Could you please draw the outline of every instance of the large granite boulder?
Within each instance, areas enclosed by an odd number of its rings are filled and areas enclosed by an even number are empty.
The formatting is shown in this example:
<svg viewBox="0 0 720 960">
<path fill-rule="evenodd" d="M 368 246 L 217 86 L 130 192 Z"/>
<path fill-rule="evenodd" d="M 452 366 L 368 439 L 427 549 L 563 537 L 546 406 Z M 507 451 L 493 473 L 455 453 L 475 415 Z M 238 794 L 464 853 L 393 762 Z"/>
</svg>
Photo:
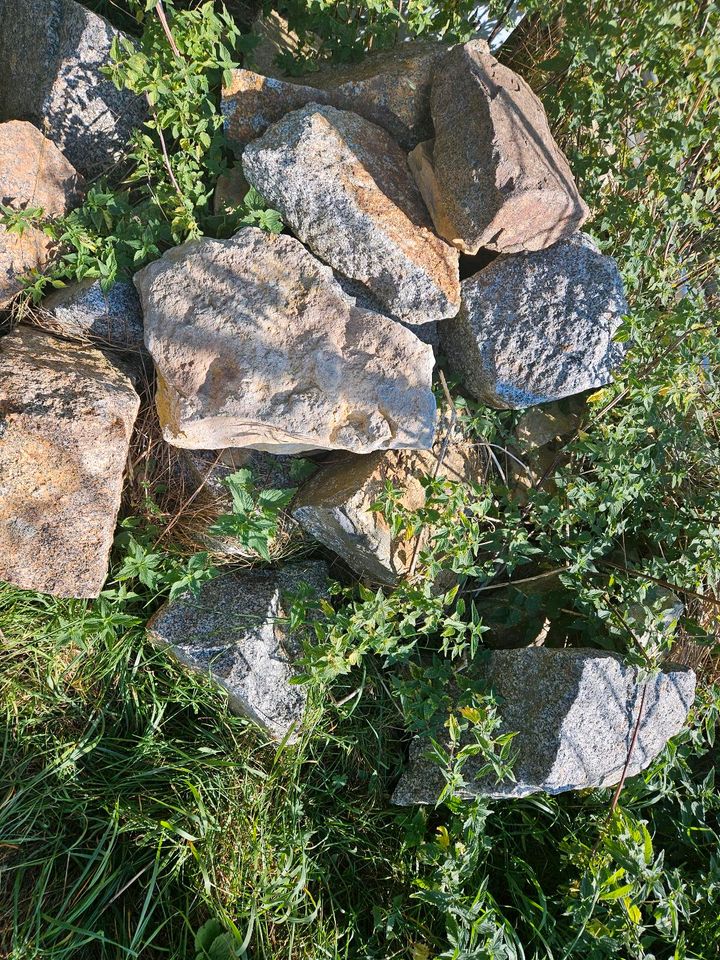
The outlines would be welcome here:
<svg viewBox="0 0 720 960">
<path fill-rule="evenodd" d="M 423 201 L 410 173 L 404 152 L 386 131 L 351 112 L 313 104 L 288 114 L 245 148 L 242 165 L 247 179 L 273 207 L 277 208 L 294 233 L 328 264 L 349 278 L 364 283 L 388 312 L 406 322 L 421 324 L 456 315 L 459 305 L 458 252 L 434 235 Z"/>
<path fill-rule="evenodd" d="M 349 455 L 338 462 L 321 468 L 301 489 L 292 505 L 293 516 L 307 532 L 336 553 L 359 575 L 377 583 L 394 586 L 409 571 L 416 548 L 421 549 L 433 534 L 432 528 L 426 528 L 411 540 L 394 535 L 382 512 L 372 509 L 389 481 L 401 494 L 401 506 L 408 511 L 421 509 L 426 499 L 421 479 L 435 474 L 445 432 L 440 428 L 434 451 L 401 451 L 381 452 L 365 456 Z M 481 467 L 478 449 L 456 437 L 447 447 L 438 474 L 451 481 L 478 481 Z"/>
<path fill-rule="evenodd" d="M 516 756 L 513 768 L 514 780 L 497 781 L 493 776 L 474 776 L 483 764 L 482 757 L 469 759 L 462 772 L 467 785 L 459 792 L 464 799 L 480 796 L 499 798 L 523 797 L 538 792 L 555 793 L 614 785 L 622 777 L 638 715 L 641 719 L 626 775 L 633 776 L 646 768 L 684 724 L 694 699 L 695 675 L 688 667 L 672 666 L 648 680 L 641 714 L 642 685 L 635 668 L 626 666 L 618 655 L 589 649 L 553 649 L 541 647 L 517 650 L 498 650 L 482 655 L 476 673 L 500 698 L 501 734 L 516 732 L 512 743 Z M 426 757 L 429 744 L 417 737 L 411 745 L 409 767 L 400 779 L 392 799 L 395 804 L 435 803 L 445 782 L 439 767 Z"/>
<path fill-rule="evenodd" d="M 404 149 L 409 150 L 433 134 L 430 113 L 430 88 L 434 67 L 448 48 L 439 43 L 407 43 L 391 50 L 368 54 L 359 64 L 330 66 L 306 77 L 307 83 L 263 75 L 246 69 L 234 69 L 229 84 L 223 89 L 221 104 L 228 140 L 238 154 L 272 124 L 289 112 L 311 103 L 326 104 L 354 112 L 388 131 Z"/>
<path fill-rule="evenodd" d="M 0 0 L 0 120 L 25 119 L 39 127 L 84 176 L 94 177 L 105 171 L 120 158 L 132 130 L 143 122 L 146 112 L 145 101 L 130 91 L 120 91 L 100 70 L 110 62 L 110 49 L 114 38 L 120 35 L 107 21 L 73 0 Z"/>
<path fill-rule="evenodd" d="M 17 210 L 41 208 L 47 218 L 62 217 L 82 199 L 83 180 L 57 148 L 29 123 L 16 121 L 0 124 L 0 203 Z M 41 269 L 50 257 L 52 244 L 50 238 L 41 230 L 33 227 L 25 228 L 22 233 L 11 232 L 0 224 L 0 308 L 5 307 L 22 288 L 21 277 L 32 270 Z"/>
<path fill-rule="evenodd" d="M 435 140 L 418 146 L 409 159 L 439 235 L 465 253 L 475 254 L 482 246 L 505 253 L 542 249 L 577 231 L 590 213 L 579 193 L 568 163 L 552 137 L 543 106 L 524 80 L 492 56 L 484 40 L 475 40 L 455 47 L 437 64 L 432 85 L 431 106 Z"/>
<path fill-rule="evenodd" d="M 405 447 L 429 448 L 433 440 L 435 405 L 431 387 L 433 349 L 419 341 L 412 332 L 384 316 L 357 308 L 336 283 L 329 268 L 318 261 L 295 239 L 246 227 L 227 241 L 204 239 L 176 247 L 135 275 L 135 281 L 143 302 L 146 343 L 158 371 L 157 407 L 166 440 L 176 446 L 190 448 L 249 447 L 274 453 L 294 453 L 314 449 L 343 449 L 359 452 Z"/>
<path fill-rule="evenodd" d="M 92 338 L 105 343 L 135 350 L 143 350 L 143 320 L 139 297 L 132 283 L 128 281 L 118 281 L 107 291 L 103 291 L 99 281 L 87 279 L 56 290 L 42 301 L 40 309 L 43 314 L 59 331 L 68 335 Z"/>
<path fill-rule="evenodd" d="M 231 709 L 254 720 L 273 737 L 294 742 L 299 734 L 307 699 L 306 687 L 291 682 L 297 673 L 294 664 L 299 653 L 302 637 L 288 626 L 289 604 L 293 595 L 309 587 L 318 597 L 327 595 L 327 569 L 322 562 L 287 565 L 281 569 L 252 570 L 224 573 L 203 585 L 197 596 L 188 593 L 166 605 L 149 621 L 147 629 L 151 638 L 169 647 L 178 660 L 194 670 L 208 675 L 227 692 Z"/>
<path fill-rule="evenodd" d="M 462 307 L 457 317 L 440 325 L 441 341 L 451 366 L 460 377 L 468 391 L 480 401 L 497 408 L 521 408 L 560 399 L 611 383 L 612 371 L 623 358 L 627 346 L 611 340 L 628 308 L 615 260 L 600 253 L 590 237 L 580 233 L 543 251 L 497 257 L 490 265 L 462 283 Z"/>
<path fill-rule="evenodd" d="M 0 340 L 0 572 L 0 578 L 22 588 L 68 597 L 97 597 L 105 580 L 122 490 L 122 483 L 132 429 L 139 407 L 139 399 L 127 377 L 113 366 L 99 351 L 64 342 L 38 330 L 22 327 Z"/>
</svg>

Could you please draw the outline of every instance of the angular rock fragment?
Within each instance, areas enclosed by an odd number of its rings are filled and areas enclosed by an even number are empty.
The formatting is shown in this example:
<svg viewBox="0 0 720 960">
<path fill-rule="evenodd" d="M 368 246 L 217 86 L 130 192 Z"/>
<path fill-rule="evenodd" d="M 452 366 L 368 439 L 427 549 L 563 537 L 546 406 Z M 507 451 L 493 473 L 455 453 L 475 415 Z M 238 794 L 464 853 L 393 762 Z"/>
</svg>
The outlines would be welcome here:
<svg viewBox="0 0 720 960">
<path fill-rule="evenodd" d="M 292 506 L 293 516 L 307 532 L 336 553 L 358 574 L 378 583 L 393 585 L 408 572 L 418 542 L 395 536 L 382 513 L 371 509 L 380 498 L 388 480 L 402 492 L 402 506 L 409 510 L 420 509 L 426 500 L 421 478 L 434 475 L 443 442 L 437 442 L 434 452 L 389 452 L 345 457 L 337 463 L 323 467 L 301 489 Z M 455 481 L 477 481 L 481 468 L 478 449 L 456 437 L 447 447 L 440 469 L 440 476 Z M 420 549 L 432 535 L 432 529 L 426 529 L 420 533 Z"/>
<path fill-rule="evenodd" d="M 218 216 L 230 214 L 242 206 L 245 198 L 250 188 L 244 176 L 241 165 L 237 164 L 229 169 L 218 177 L 213 198 L 213 211 Z"/>
<path fill-rule="evenodd" d="M 294 60 L 306 53 L 317 53 L 322 42 L 319 37 L 311 37 L 309 43 L 307 33 L 301 38 L 289 25 L 287 20 L 276 10 L 262 11 L 252 23 L 251 32 L 259 41 L 245 57 L 243 61 L 268 77 L 283 76 L 282 71 L 276 61 L 280 55 Z"/>
<path fill-rule="evenodd" d="M 122 490 L 122 483 L 132 429 L 140 402 L 128 378 L 113 366 L 99 351 L 64 342 L 36 329 L 21 327 L 0 341 L 0 577 L 21 588 L 68 597 L 97 597 L 104 583 Z"/>
<path fill-rule="evenodd" d="M 518 421 L 514 431 L 517 441 L 512 457 L 508 457 L 508 479 L 515 501 L 524 505 L 528 499 L 528 491 L 532 488 L 540 488 L 550 491 L 556 490 L 554 475 L 563 466 L 569 462 L 569 455 L 566 449 L 567 440 L 578 428 L 587 409 L 585 397 L 581 395 L 533 407 L 525 411 Z"/>
<path fill-rule="evenodd" d="M 84 280 L 53 292 L 41 302 L 41 312 L 56 325 L 59 331 L 71 336 L 91 337 L 112 344 L 136 350 L 143 349 L 143 319 L 138 294 L 130 281 L 118 281 L 107 291 L 103 291 L 99 281 Z"/>
<path fill-rule="evenodd" d="M 405 447 L 429 448 L 433 439 L 435 404 L 431 389 L 433 351 L 411 332 L 386 317 L 357 308 L 334 280 L 330 268 L 320 263 L 295 239 L 246 227 L 227 241 L 203 239 L 173 249 L 134 276 L 143 302 L 146 342 L 158 372 L 157 407 L 166 440 L 179 448 L 248 447 L 273 453 L 293 453 L 316 449 L 344 449 L 358 452 Z"/>
<path fill-rule="evenodd" d="M 640 714 L 637 736 L 630 757 L 627 775 L 632 777 L 648 766 L 664 747 L 669 738 L 681 731 L 694 698 L 695 674 L 687 667 L 671 666 L 648 681 L 641 715 L 642 684 L 635 669 L 624 664 L 618 655 L 587 649 L 552 649 L 540 647 L 520 650 L 498 650 L 485 654 L 478 664 L 478 677 L 501 697 L 499 708 L 502 723 L 497 734 L 516 732 L 512 745 L 517 755 L 513 768 L 514 779 L 497 782 L 493 776 L 475 777 L 484 760 L 471 758 L 463 769 L 466 785 L 460 792 L 464 798 L 483 796 L 498 798 L 524 797 L 537 792 L 556 794 L 572 790 L 610 786 L 619 782 L 626 763 L 633 733 Z M 435 802 L 445 782 L 440 768 L 426 758 L 428 744 L 417 738 L 411 746 L 409 767 L 400 779 L 392 800 L 399 805 Z"/>
<path fill-rule="evenodd" d="M 30 123 L 12 121 L 0 124 L 0 202 L 16 211 L 42 209 L 45 218 L 63 217 L 81 200 L 83 181 L 61 152 Z M 49 259 L 51 251 L 51 240 L 41 229 L 26 226 L 22 233 L 12 232 L 0 224 L 0 308 L 5 307 L 22 288 L 21 277 L 33 269 L 41 269 Z"/>
<path fill-rule="evenodd" d="M 288 565 L 278 570 L 246 570 L 222 574 L 202 586 L 197 596 L 186 594 L 162 608 L 148 623 L 148 634 L 157 642 L 168 645 L 179 660 L 196 671 L 207 674 L 228 693 L 230 709 L 248 716 L 276 738 L 292 742 L 297 739 L 306 704 L 306 688 L 291 682 L 296 672 L 294 663 L 300 650 L 301 636 L 290 631 L 287 622 L 290 598 L 308 586 L 317 597 L 327 595 L 327 568 L 322 562 Z"/>
<path fill-rule="evenodd" d="M 435 133 L 434 142 L 419 145 L 409 159 L 439 235 L 465 253 L 474 254 L 483 246 L 506 253 L 542 249 L 576 232 L 590 213 L 578 191 L 569 165 L 552 137 L 543 106 L 525 81 L 490 55 L 485 41 L 475 40 L 455 47 L 437 64 L 432 85 L 431 107 Z"/>
<path fill-rule="evenodd" d="M 500 256 L 484 269 L 462 283 L 462 307 L 457 317 L 440 325 L 441 341 L 453 369 L 462 379 L 467 390 L 480 401 L 497 408 L 519 408 L 561 399 L 611 382 L 613 370 L 623 358 L 627 345 L 611 341 L 627 309 L 621 278 L 614 260 L 601 254 L 588 235 L 578 234 L 547 249 L 532 253 Z"/>
<path fill-rule="evenodd" d="M 73 0 L 4 0 L 0 5 L 0 120 L 20 118 L 31 121 L 48 136 L 83 175 L 94 177 L 106 170 L 120 158 L 130 134 L 145 119 L 145 101 L 128 90 L 119 90 L 100 72 L 110 61 L 110 49 L 114 38 L 122 35 L 104 19 Z"/>
<path fill-rule="evenodd" d="M 433 43 L 406 43 L 392 50 L 369 54 L 360 64 L 330 66 L 306 78 L 306 83 L 262 75 L 246 69 L 233 70 L 230 84 L 223 89 L 221 104 L 228 140 L 237 153 L 287 113 L 311 103 L 331 105 L 344 110 L 352 111 L 388 131 L 406 151 L 412 148 L 419 142 L 433 135 L 430 114 L 430 88 L 434 68 L 447 49 L 444 45 Z"/>
<path fill-rule="evenodd" d="M 321 258 L 347 277 L 365 284 L 387 311 L 405 322 L 420 324 L 456 315 L 459 305 L 459 272 L 457 252 L 434 235 L 420 195 L 412 179 L 404 153 L 386 131 L 355 114 L 328 106 L 309 105 L 287 115 L 244 149 L 243 166 L 246 177 L 272 207 L 278 209 L 295 234 Z"/>
</svg>

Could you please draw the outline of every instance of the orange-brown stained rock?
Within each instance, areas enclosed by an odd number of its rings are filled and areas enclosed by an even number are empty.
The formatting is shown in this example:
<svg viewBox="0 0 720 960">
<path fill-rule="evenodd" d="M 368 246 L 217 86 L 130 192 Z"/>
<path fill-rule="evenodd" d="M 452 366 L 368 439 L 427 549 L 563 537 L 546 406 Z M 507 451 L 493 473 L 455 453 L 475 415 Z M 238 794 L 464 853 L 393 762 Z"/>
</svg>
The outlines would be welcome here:
<svg viewBox="0 0 720 960">
<path fill-rule="evenodd" d="M 104 583 L 119 504 L 131 432 L 139 406 L 139 399 L 127 377 L 114 367 L 99 351 L 61 341 L 39 330 L 22 327 L 0 340 L 0 578 L 21 588 L 68 597 L 97 597 Z"/>
<path fill-rule="evenodd" d="M 410 156 L 410 164 L 439 234 L 464 253 L 473 254 L 483 247 L 507 253 L 543 249 L 577 231 L 590 213 L 578 191 L 570 167 L 553 138 L 541 102 L 522 78 L 496 60 L 489 52 L 484 41 L 476 40 L 453 48 L 436 66 L 430 98 L 435 132 L 434 143 L 420 145 Z"/>
<path fill-rule="evenodd" d="M 318 256 L 346 277 L 364 284 L 389 314 L 414 325 L 456 316 L 460 303 L 458 252 L 433 233 L 430 220 L 401 148 L 385 130 L 350 111 L 310 104 L 285 116 L 245 149 L 242 164 L 247 179 L 281 215 L 296 235 Z"/>
<path fill-rule="evenodd" d="M 17 210 L 36 208 L 43 208 L 45 218 L 62 217 L 81 200 L 83 180 L 61 152 L 30 123 L 19 121 L 11 121 L 0 125 L 0 203 Z M 21 277 L 33 269 L 41 269 L 49 259 L 52 241 L 41 230 L 31 227 L 20 234 L 9 231 L 0 224 L 0 308 L 7 305 L 22 288 Z"/>
<path fill-rule="evenodd" d="M 303 82 L 267 77 L 246 69 L 233 70 L 231 82 L 223 89 L 221 105 L 229 141 L 239 155 L 246 144 L 260 136 L 268 126 L 289 112 L 312 102 L 350 110 L 384 128 L 407 150 L 433 134 L 430 113 L 430 88 L 434 67 L 448 47 L 438 43 L 407 43 L 398 48 L 369 55 L 359 64 L 330 66 L 306 77 Z"/>
<path fill-rule="evenodd" d="M 426 500 L 421 478 L 433 475 L 443 443 L 445 431 L 441 426 L 433 451 L 395 451 L 364 456 L 348 456 L 336 463 L 320 469 L 301 490 L 292 507 L 293 517 L 315 538 L 342 557 L 356 573 L 374 582 L 393 585 L 410 570 L 417 540 L 392 536 L 390 528 L 382 513 L 371 509 L 381 496 L 388 480 L 402 492 L 401 503 L 406 510 L 418 510 Z M 442 461 L 439 475 L 451 481 L 477 481 L 481 473 L 481 463 L 477 448 L 453 436 Z M 427 527 L 420 535 L 420 550 L 433 532 Z"/>
</svg>

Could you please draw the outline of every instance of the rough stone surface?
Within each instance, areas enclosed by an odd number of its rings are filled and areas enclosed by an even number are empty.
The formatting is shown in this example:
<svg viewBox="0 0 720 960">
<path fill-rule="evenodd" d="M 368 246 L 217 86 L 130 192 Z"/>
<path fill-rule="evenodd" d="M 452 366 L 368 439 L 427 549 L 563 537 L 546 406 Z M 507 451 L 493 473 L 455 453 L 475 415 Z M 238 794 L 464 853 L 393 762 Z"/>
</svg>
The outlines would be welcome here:
<svg viewBox="0 0 720 960">
<path fill-rule="evenodd" d="M 626 345 L 613 343 L 612 338 L 628 308 L 615 260 L 600 253 L 588 235 L 579 234 L 544 251 L 496 258 L 490 265 L 462 283 L 462 304 L 459 316 L 440 325 L 441 341 L 453 369 L 462 377 L 467 390 L 484 403 L 499 408 L 516 408 L 549 402 L 607 384 L 612 378 L 612 372 L 624 355 Z"/>
<path fill-rule="evenodd" d="M 268 77 L 279 77 L 284 75 L 281 67 L 277 62 L 279 55 L 294 59 L 299 56 L 317 53 L 322 43 L 321 38 L 310 35 L 309 41 L 307 34 L 302 38 L 290 28 L 286 19 L 275 9 L 258 14 L 252 25 L 252 33 L 259 41 L 245 57 L 244 62 Z"/>
<path fill-rule="evenodd" d="M 237 153 L 287 113 L 311 103 L 327 104 L 356 113 L 388 131 L 406 151 L 433 134 L 430 113 L 430 89 L 434 68 L 448 47 L 434 43 L 407 43 L 390 50 L 367 55 L 360 64 L 330 66 L 304 78 L 302 82 L 262 75 L 246 69 L 234 69 L 231 81 L 223 91 L 221 104 L 228 139 Z"/>
<path fill-rule="evenodd" d="M 138 350 L 143 348 L 143 320 L 138 294 L 130 281 L 117 281 L 107 292 L 103 291 L 99 281 L 86 280 L 55 291 L 42 301 L 41 308 L 44 315 L 53 321 L 61 332 L 93 338 L 112 344 Z"/>
<path fill-rule="evenodd" d="M 118 32 L 105 20 L 73 0 L 0 0 L 0 119 L 27 119 L 40 128 L 62 151 L 71 163 L 85 176 L 95 177 L 119 159 L 132 129 L 140 124 L 145 116 L 145 101 L 129 91 L 118 91 L 110 80 L 101 74 L 100 69 L 110 62 L 110 47 Z"/>
<path fill-rule="evenodd" d="M 69 597 L 97 597 L 104 583 L 122 489 L 122 482 L 133 424 L 139 408 L 139 399 L 127 377 L 113 366 L 99 351 L 64 342 L 36 329 L 21 327 L 0 341 L 0 577 L 22 588 Z"/>
<path fill-rule="evenodd" d="M 246 195 L 250 188 L 244 176 L 241 165 L 237 164 L 218 177 L 213 200 L 213 209 L 215 214 L 219 216 L 227 214 L 231 214 L 243 204 Z"/>
<path fill-rule="evenodd" d="M 514 499 L 522 505 L 527 504 L 529 489 L 540 487 L 551 492 L 557 490 L 554 478 L 555 473 L 569 462 L 569 455 L 566 448 L 566 441 L 578 428 L 586 411 L 586 398 L 582 395 L 572 397 L 530 408 L 523 413 L 515 426 L 516 446 L 510 451 L 515 455 L 508 458 L 507 466 L 508 478 Z"/>
<path fill-rule="evenodd" d="M 385 317 L 357 308 L 334 280 L 330 268 L 320 263 L 295 239 L 246 227 L 228 241 L 204 240 L 183 244 L 136 274 L 135 281 L 143 302 L 146 342 L 159 374 L 157 405 L 166 440 L 178 447 L 192 448 L 249 447 L 274 453 L 293 453 L 316 449 L 345 449 L 359 452 L 406 447 L 429 448 L 433 439 L 435 404 L 431 389 L 433 351 L 411 332 Z"/>
<path fill-rule="evenodd" d="M 520 450 L 524 453 L 531 452 L 573 434 L 578 428 L 587 409 L 585 399 L 575 396 L 526 410 L 515 424 L 515 433 Z"/>
<path fill-rule="evenodd" d="M 231 710 L 248 716 L 279 740 L 287 736 L 290 743 L 297 738 L 306 705 L 306 688 L 291 682 L 295 673 L 294 661 L 299 651 L 300 637 L 289 632 L 286 620 L 288 613 L 286 597 L 295 593 L 306 583 L 320 597 L 327 594 L 327 570 L 323 562 L 290 565 L 274 570 L 247 570 L 224 574 L 204 584 L 197 595 L 187 594 L 166 605 L 148 624 L 149 635 L 158 642 L 168 645 L 179 660 L 194 670 L 207 674 L 228 693 Z"/>
<path fill-rule="evenodd" d="M 459 305 L 458 252 L 436 237 L 401 148 L 383 129 L 354 114 L 331 107 L 312 104 L 288 114 L 245 149 L 242 163 L 246 176 L 271 206 L 279 210 L 294 233 L 328 264 L 350 278 L 364 283 L 388 312 L 409 323 L 420 324 L 456 315 Z"/>
<path fill-rule="evenodd" d="M 418 509 L 424 504 L 424 492 L 420 479 L 434 473 L 445 430 L 438 429 L 438 441 L 433 452 L 394 451 L 363 456 L 347 456 L 338 463 L 323 467 L 301 489 L 292 506 L 293 515 L 306 531 L 330 549 L 339 554 L 356 573 L 375 582 L 392 585 L 407 573 L 411 564 L 416 542 L 392 536 L 391 529 L 382 514 L 370 509 L 382 494 L 387 480 L 402 491 L 402 505 L 409 510 Z M 455 437 L 448 447 L 442 462 L 440 475 L 452 480 L 477 480 L 481 469 L 477 449 Z M 421 536 L 420 548 L 433 533 L 428 529 Z"/>
<path fill-rule="evenodd" d="M 489 52 L 484 41 L 476 40 L 455 47 L 437 64 L 432 85 L 431 108 L 435 134 L 434 142 L 420 145 L 409 159 L 439 234 L 465 253 L 475 253 L 484 246 L 505 253 L 542 249 L 575 232 L 587 218 L 589 212 L 578 191 L 568 163 L 552 137 L 542 104 L 522 78 L 496 60 Z"/>
<path fill-rule="evenodd" d="M 513 744 L 517 756 L 513 769 L 515 779 L 497 783 L 493 777 L 474 778 L 481 762 L 468 761 L 463 771 L 467 784 L 460 794 L 466 798 L 485 796 L 500 798 L 523 797 L 540 791 L 551 794 L 616 784 L 622 774 L 639 711 L 642 688 L 635 669 L 624 665 L 619 655 L 587 649 L 549 649 L 540 647 L 521 650 L 498 650 L 487 654 L 477 673 L 500 697 L 501 733 L 516 732 Z M 648 682 L 636 743 L 631 754 L 628 777 L 645 769 L 664 747 L 668 739 L 681 731 L 694 698 L 695 674 L 686 667 L 672 666 Z M 427 745 L 417 738 L 411 746 L 410 762 L 393 795 L 394 804 L 434 803 L 444 783 L 440 769 L 425 758 Z"/>
<path fill-rule="evenodd" d="M 0 123 L 0 202 L 17 210 L 42 208 L 47 217 L 59 217 L 65 215 L 82 197 L 82 179 L 58 149 L 29 123 L 18 121 Z M 30 227 L 20 234 L 10 232 L 0 224 L 0 308 L 5 307 L 22 288 L 21 277 L 32 269 L 42 269 L 51 254 L 51 241 L 41 230 Z"/>
</svg>

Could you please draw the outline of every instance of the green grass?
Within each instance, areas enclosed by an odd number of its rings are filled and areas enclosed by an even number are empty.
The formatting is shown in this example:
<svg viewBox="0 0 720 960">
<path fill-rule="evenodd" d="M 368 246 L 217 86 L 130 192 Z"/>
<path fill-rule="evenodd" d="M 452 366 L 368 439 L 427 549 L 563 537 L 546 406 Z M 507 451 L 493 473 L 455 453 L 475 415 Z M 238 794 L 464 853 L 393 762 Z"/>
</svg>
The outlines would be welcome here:
<svg viewBox="0 0 720 960">
<path fill-rule="evenodd" d="M 407 754 L 409 729 L 430 702 L 429 661 L 435 668 L 435 692 L 462 667 L 472 631 L 465 625 L 474 584 L 492 585 L 483 602 L 520 608 L 497 584 L 537 572 L 537 559 L 564 569 L 562 590 L 542 600 L 573 643 L 619 650 L 636 663 L 645 661 L 616 611 L 645 598 L 646 577 L 670 581 L 689 600 L 680 635 L 712 645 L 718 607 L 696 601 L 720 582 L 720 355 L 717 293 L 720 151 L 717 135 L 720 49 L 716 6 L 692 0 L 539 4 L 548 22 L 564 12 L 564 30 L 542 24 L 507 54 L 542 94 L 549 117 L 595 215 L 589 228 L 622 269 L 633 311 L 622 334 L 633 339 L 632 353 L 617 382 L 595 398 L 587 427 L 573 441 L 553 492 L 534 491 L 521 512 L 495 472 L 482 491 L 437 492 L 444 533 L 417 565 L 421 579 L 456 562 L 470 587 L 463 610 L 401 586 L 392 596 L 343 595 L 332 629 L 318 636 L 307 730 L 295 747 L 273 744 L 251 723 L 228 713 L 224 698 L 206 679 L 186 672 L 145 637 L 145 622 L 171 592 L 205 574 L 205 560 L 183 556 L 187 542 L 160 490 L 170 477 L 150 461 L 168 457 L 159 444 L 139 437 L 125 511 L 133 520 L 117 541 L 108 589 L 97 602 L 54 600 L 0 585 L 0 956 L 12 960 L 183 960 L 196 957 L 195 936 L 212 919 L 233 938 L 198 953 L 205 960 L 245 955 L 256 960 L 605 960 L 712 960 L 720 955 L 720 799 L 715 788 L 719 694 L 708 653 L 689 727 L 644 774 L 627 782 L 612 819 L 608 789 L 502 803 L 446 804 L 438 809 L 396 810 L 388 801 Z M 174 13 L 172 28 L 197 58 L 178 64 L 151 13 L 140 86 L 156 84 L 170 155 L 184 192 L 180 204 L 152 130 L 131 156 L 144 170 L 122 194 L 103 186 L 65 227 L 72 254 L 56 268 L 66 280 L 78 269 L 107 278 L 132 266 L 138 238 L 144 260 L 197 229 L 221 229 L 206 210 L 213 183 L 229 157 L 218 120 L 218 85 L 227 29 L 206 10 L 198 17 Z M 368 34 L 334 2 L 323 34 L 334 40 L 357 27 L 345 53 L 356 53 L 356 39 L 395 30 L 394 5 L 379 2 Z M 462 408 L 481 442 L 506 443 L 509 415 Z M 126 19 L 135 0 L 96 0 L 95 7 Z M 472 3 L 463 0 L 435 12 L 460 26 Z M 323 26 L 324 7 L 292 1 L 290 11 L 312 10 L 312 28 Z M 173 131 L 179 115 L 184 139 L 198 137 L 195 151 L 178 150 Z M 205 119 L 213 125 L 212 149 L 199 137 Z M 628 124 L 645 134 L 638 146 L 627 143 Z M 691 280 L 689 296 L 678 298 L 680 280 Z M 412 11 L 416 27 L 425 16 L 420 2 Z"/>
<path fill-rule="evenodd" d="M 582 862 L 604 827 L 609 791 L 492 805 L 489 813 L 469 807 L 458 817 L 446 812 L 397 811 L 387 805 L 404 757 L 403 723 L 385 679 L 373 661 L 330 691 L 315 690 L 309 732 L 296 748 L 271 745 L 253 725 L 228 713 L 223 699 L 206 680 L 188 673 L 147 642 L 141 625 L 119 624 L 111 601 L 101 618 L 84 602 L 49 600 L 3 587 L 0 597 L 3 649 L 0 684 L 4 709 L 1 757 L 0 848 L 2 859 L 0 949 L 13 958 L 193 957 L 194 935 L 208 917 L 218 917 L 257 958 L 387 958 L 438 955 L 447 942 L 447 921 L 453 910 L 466 911 L 486 885 L 476 927 L 487 921 L 488 937 L 506 926 L 507 953 L 479 952 L 471 956 L 545 956 L 543 942 L 570 944 L 577 922 L 564 916 L 568 889 L 582 878 Z M 711 958 L 718 933 L 718 798 L 705 780 L 714 767 L 706 742 L 718 709 L 708 701 L 696 711 L 693 731 L 645 777 L 629 782 L 623 798 L 627 816 L 650 822 L 656 851 L 665 850 L 665 876 L 677 870 L 694 897 L 692 921 L 679 924 L 700 958 Z M 451 847 L 443 847 L 441 826 L 448 827 Z M 488 816 L 484 831 L 472 820 Z"/>
</svg>

